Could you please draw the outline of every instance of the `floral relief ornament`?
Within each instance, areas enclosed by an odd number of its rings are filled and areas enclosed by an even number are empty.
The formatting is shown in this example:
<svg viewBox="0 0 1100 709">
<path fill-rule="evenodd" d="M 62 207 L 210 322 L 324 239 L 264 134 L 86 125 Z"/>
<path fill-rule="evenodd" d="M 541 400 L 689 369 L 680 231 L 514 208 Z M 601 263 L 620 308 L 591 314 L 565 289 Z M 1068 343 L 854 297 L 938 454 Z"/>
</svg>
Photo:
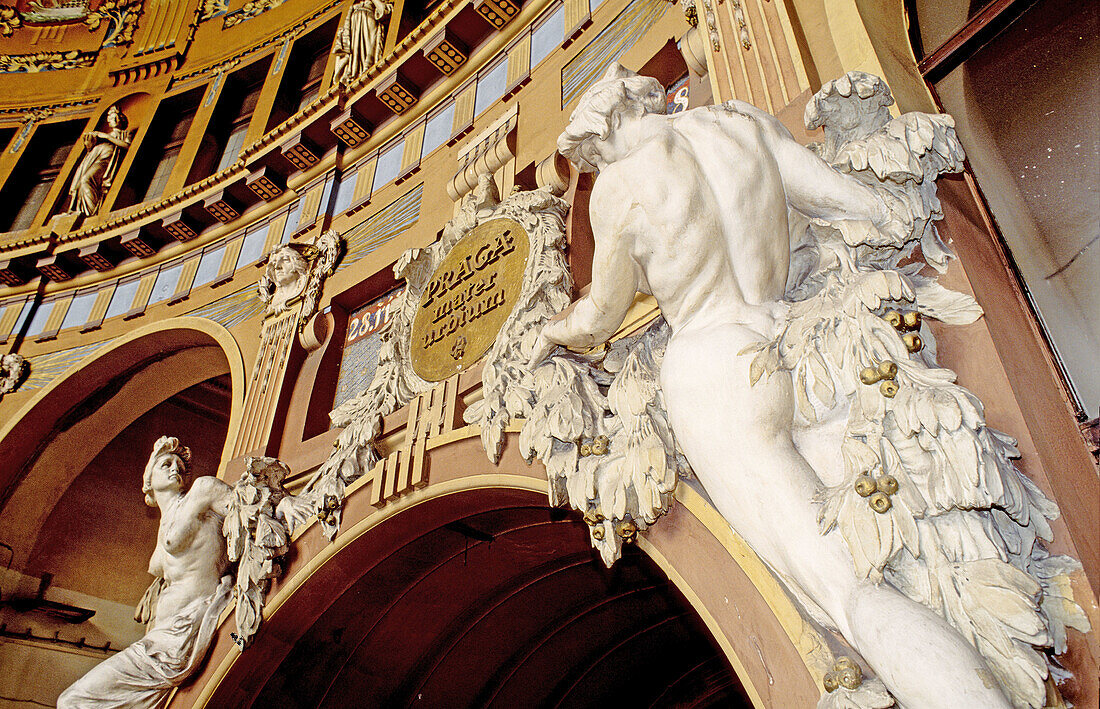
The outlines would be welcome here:
<svg viewBox="0 0 1100 709">
<path fill-rule="evenodd" d="M 398 409 L 433 386 L 414 372 L 411 361 L 411 328 L 422 294 L 434 272 L 454 246 L 478 225 L 500 217 L 514 220 L 522 226 L 531 243 L 518 301 L 486 356 L 482 372 L 484 400 L 466 410 L 465 421 L 480 425 L 482 442 L 491 460 L 496 461 L 501 453 L 504 432 L 513 415 L 503 399 L 524 375 L 527 356 L 523 349 L 524 337 L 568 304 L 572 283 L 563 252 L 565 240 L 564 218 L 569 205 L 545 189 L 515 192 L 502 200 L 490 175 L 482 174 L 475 189 L 464 200 L 457 216 L 447 223 L 440 240 L 427 247 L 407 250 L 394 267 L 395 275 L 407 285 L 391 306 L 391 317 L 380 333 L 381 342 L 378 367 L 367 389 L 329 414 L 334 425 L 343 429 L 335 442 L 335 449 L 299 497 L 311 497 L 326 534 L 331 540 L 338 531 L 345 486 L 366 473 L 380 458 L 373 445 L 384 416 Z M 457 341 L 453 344 L 464 353 L 465 346 Z"/>
<path fill-rule="evenodd" d="M 15 30 L 23 26 L 22 19 L 17 9 L 14 7 L 6 5 L 0 5 L 0 35 L 7 37 L 11 37 Z"/>
<path fill-rule="evenodd" d="M 83 52 L 76 50 L 71 50 L 66 52 L 43 52 L 21 55 L 0 55 L 0 73 L 36 73 L 46 71 L 69 69 L 92 66 L 98 53 L 92 52 Z"/>
<path fill-rule="evenodd" d="M 142 12 L 142 0 L 105 0 L 94 10 L 89 10 L 83 21 L 89 31 L 96 31 L 104 21 L 108 21 L 108 28 L 102 46 L 106 47 L 117 46 L 126 46 L 133 42 L 134 32 L 138 25 L 138 20 Z"/>
</svg>

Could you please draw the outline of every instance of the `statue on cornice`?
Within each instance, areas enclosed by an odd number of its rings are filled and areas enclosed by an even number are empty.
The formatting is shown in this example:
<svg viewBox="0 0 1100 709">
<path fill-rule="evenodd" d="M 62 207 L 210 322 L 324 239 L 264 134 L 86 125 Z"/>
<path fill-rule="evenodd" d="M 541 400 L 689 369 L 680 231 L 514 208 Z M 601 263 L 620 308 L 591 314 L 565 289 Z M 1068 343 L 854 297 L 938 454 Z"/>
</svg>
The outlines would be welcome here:
<svg viewBox="0 0 1100 709">
<path fill-rule="evenodd" d="M 91 216 L 97 213 L 116 175 L 124 153 L 131 143 L 127 118 L 117 106 L 110 106 L 106 116 L 109 132 L 90 131 L 82 137 L 86 152 L 74 172 L 69 190 L 70 198 L 68 212 Z"/>
<path fill-rule="evenodd" d="M 63 692 L 57 702 L 59 709 L 156 707 L 200 665 L 216 633 L 221 613 L 235 596 L 237 632 L 232 637 L 242 649 L 248 646 L 260 625 L 268 582 L 282 571 L 279 562 L 289 543 L 288 523 L 298 524 L 303 521 L 294 499 L 281 485 L 290 469 L 274 458 L 247 458 L 244 475 L 232 486 L 210 475 L 190 479 L 191 452 L 174 437 L 158 438 L 144 471 L 142 488 L 147 504 L 161 510 L 156 548 L 148 564 L 154 579 L 135 610 L 135 620 L 149 624 L 145 637 L 101 663 Z"/>
<path fill-rule="evenodd" d="M 384 44 L 384 36 L 382 26 L 382 19 L 393 10 L 393 4 L 377 0 L 357 0 L 352 6 L 343 24 L 338 31 L 332 52 L 335 56 L 333 85 L 350 83 L 373 65 L 381 61 Z"/>
<path fill-rule="evenodd" d="M 934 187 L 937 174 L 962 170 L 963 156 L 950 117 L 911 113 L 892 119 L 890 90 L 881 79 L 856 71 L 825 85 L 806 108 L 807 127 L 824 127 L 825 143 L 806 149 L 772 116 L 739 100 L 666 117 L 663 86 L 614 64 L 582 97 L 557 147 L 581 171 L 599 171 L 588 205 L 595 242 L 591 291 L 531 340 L 530 376 L 504 400 L 528 421 L 520 436 L 521 450 L 546 462 L 552 491 L 582 511 L 608 564 L 618 555 L 617 536 L 628 538 L 665 512 L 681 453 L 715 506 L 819 622 L 842 635 L 878 677 L 864 682 L 852 661 L 826 677 L 821 707 L 952 707 L 1044 707 L 1047 678 L 1066 676 L 1051 654 L 1065 652 L 1067 627 L 1088 631 L 1088 621 L 1069 593 L 1068 574 L 1080 565 L 1045 549 L 1058 508 L 1010 462 L 1019 455 L 1009 437 L 986 427 L 981 402 L 936 364 L 931 332 L 921 328 L 921 316 L 953 324 L 974 322 L 982 313 L 971 297 L 949 291 L 920 271 L 928 264 L 942 271 L 949 255 L 932 222 L 942 217 Z M 574 355 L 605 342 L 618 331 L 638 291 L 654 295 L 662 315 L 650 330 L 615 343 L 606 354 Z"/>
</svg>

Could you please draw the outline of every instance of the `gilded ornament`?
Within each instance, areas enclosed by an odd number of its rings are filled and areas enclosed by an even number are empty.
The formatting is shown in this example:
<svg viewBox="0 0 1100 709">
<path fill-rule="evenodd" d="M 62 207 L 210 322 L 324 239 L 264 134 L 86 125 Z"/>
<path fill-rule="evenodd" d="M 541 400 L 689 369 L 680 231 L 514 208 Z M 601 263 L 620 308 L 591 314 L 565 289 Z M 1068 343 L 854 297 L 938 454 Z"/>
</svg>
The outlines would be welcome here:
<svg viewBox="0 0 1100 709">
<path fill-rule="evenodd" d="M 607 454 L 609 450 L 609 439 L 605 436 L 601 435 L 594 440 L 591 446 L 591 453 L 598 456 Z"/>
<path fill-rule="evenodd" d="M 604 515 L 599 512 L 584 512 L 583 518 L 586 524 L 590 526 L 595 526 L 601 523 L 605 519 Z"/>
<path fill-rule="evenodd" d="M 628 519 L 623 521 L 619 527 L 618 533 L 620 537 L 627 541 L 633 541 L 637 534 L 638 528 L 636 524 L 631 520 Z"/>
<path fill-rule="evenodd" d="M 602 541 L 605 536 L 605 532 L 603 526 L 599 527 L 592 527 L 591 531 L 592 538 L 598 541 Z"/>
<path fill-rule="evenodd" d="M 22 27 L 22 19 L 18 12 L 14 7 L 8 6 L 0 6 L 0 35 L 7 37 L 11 36 L 15 29 Z"/>
<path fill-rule="evenodd" d="M 876 367 L 864 367 L 859 374 L 859 378 L 862 383 L 866 385 L 870 385 L 879 382 L 882 378 L 882 376 Z"/>
<path fill-rule="evenodd" d="M 854 484 L 854 490 L 862 497 L 867 497 L 876 492 L 877 488 L 876 482 L 869 474 L 862 474 L 856 477 Z"/>
<path fill-rule="evenodd" d="M 880 383 L 880 391 L 882 395 L 888 398 L 892 398 L 899 392 L 899 387 L 895 381 L 887 380 Z"/>
<path fill-rule="evenodd" d="M 497 218 L 479 224 L 457 242 L 442 261 L 425 286 L 411 328 L 411 361 L 414 372 L 428 382 L 441 381 L 477 362 L 492 346 L 501 328 L 507 320 L 520 296 L 530 248 L 527 232 L 517 221 L 507 218 Z M 466 338 L 461 351 L 454 349 L 455 334 Z"/>
<path fill-rule="evenodd" d="M 905 330 L 916 330 L 921 326 L 922 318 L 921 313 L 914 311 L 906 312 L 903 317 L 903 325 Z"/>
<path fill-rule="evenodd" d="M 581 443 L 578 449 L 579 455 L 582 457 L 587 457 L 593 454 L 591 445 L 587 443 Z"/>
<path fill-rule="evenodd" d="M 886 474 L 886 475 L 879 476 L 875 482 L 877 489 L 888 495 L 893 495 L 899 490 L 899 484 L 896 478 L 892 475 Z"/>
<path fill-rule="evenodd" d="M 881 379 L 893 380 L 896 376 L 898 369 L 897 364 L 888 360 L 881 362 L 878 366 L 878 371 L 881 376 Z"/>
<path fill-rule="evenodd" d="M 914 333 L 907 333 L 902 338 L 907 350 L 911 353 L 915 353 L 921 350 L 923 346 L 922 340 L 918 334 Z"/>
<path fill-rule="evenodd" d="M 856 690 L 862 683 L 862 670 L 857 666 L 854 665 L 837 671 L 837 674 L 840 685 L 849 690 Z"/>
<path fill-rule="evenodd" d="M 900 329 L 903 327 L 904 321 L 902 314 L 897 311 L 891 310 L 885 313 L 883 317 L 890 325 L 896 329 Z"/>
<path fill-rule="evenodd" d="M 860 669 L 853 659 L 847 656 L 839 656 L 834 663 L 834 670 L 838 672 L 851 668 L 858 670 Z"/>
<path fill-rule="evenodd" d="M 827 673 L 823 679 L 823 683 L 824 687 L 829 694 L 836 691 L 840 685 L 839 683 L 838 672 L 832 671 Z"/>
<path fill-rule="evenodd" d="M 876 513 L 883 514 L 889 511 L 892 507 L 892 503 L 888 495 L 883 492 L 879 491 L 872 494 L 868 499 L 869 505 Z"/>
</svg>

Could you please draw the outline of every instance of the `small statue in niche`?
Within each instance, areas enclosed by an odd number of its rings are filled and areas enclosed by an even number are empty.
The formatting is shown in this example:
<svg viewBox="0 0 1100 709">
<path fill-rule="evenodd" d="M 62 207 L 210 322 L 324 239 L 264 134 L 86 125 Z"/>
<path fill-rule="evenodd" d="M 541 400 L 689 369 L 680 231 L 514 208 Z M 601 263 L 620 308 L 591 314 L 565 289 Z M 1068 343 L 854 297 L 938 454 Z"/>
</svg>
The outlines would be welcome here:
<svg viewBox="0 0 1100 709">
<path fill-rule="evenodd" d="M 233 596 L 233 578 L 225 573 L 229 565 L 222 525 L 232 500 L 233 488 L 215 477 L 203 476 L 188 482 L 191 451 L 171 436 L 158 439 L 144 471 L 143 486 L 146 503 L 161 510 L 157 544 L 149 563 L 149 571 L 155 578 L 136 609 L 135 620 L 150 624 L 146 636 L 94 668 L 60 695 L 57 705 L 60 709 L 98 707 L 154 707 L 202 661 L 217 629 L 219 616 Z"/>
<path fill-rule="evenodd" d="M 90 131 L 83 136 L 86 153 L 75 170 L 69 190 L 70 198 L 68 212 L 91 216 L 97 213 L 117 173 L 124 151 L 130 146 L 131 136 L 127 129 L 128 119 L 117 106 L 110 106 L 106 116 L 109 132 Z"/>
<path fill-rule="evenodd" d="M 266 315 L 275 315 L 286 311 L 293 300 L 300 296 L 304 299 L 300 317 L 304 321 L 315 313 L 324 279 L 333 272 L 342 250 L 342 240 L 335 231 L 329 230 L 318 236 L 313 243 L 286 243 L 275 246 L 269 253 L 265 269 L 257 284 L 258 296 L 267 304 Z"/>
<path fill-rule="evenodd" d="M 372 66 L 381 60 L 384 42 L 381 20 L 394 9 L 392 4 L 378 0 L 360 0 L 353 3 L 344 23 L 338 31 L 333 49 L 335 57 L 333 84 L 348 84 Z"/>
</svg>

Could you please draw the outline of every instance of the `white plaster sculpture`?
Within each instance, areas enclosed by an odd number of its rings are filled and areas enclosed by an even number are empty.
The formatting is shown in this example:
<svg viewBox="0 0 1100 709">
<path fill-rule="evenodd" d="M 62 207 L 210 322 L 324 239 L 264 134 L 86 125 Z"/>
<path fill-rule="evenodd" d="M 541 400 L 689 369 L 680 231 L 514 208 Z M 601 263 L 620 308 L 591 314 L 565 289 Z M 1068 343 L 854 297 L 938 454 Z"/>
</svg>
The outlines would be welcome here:
<svg viewBox="0 0 1100 709">
<path fill-rule="evenodd" d="M 296 298 L 302 297 L 303 303 L 299 318 L 303 324 L 316 310 L 325 278 L 333 273 L 342 251 L 342 241 L 337 232 L 330 230 L 321 234 L 311 243 L 285 243 L 275 246 L 268 255 L 266 267 L 257 284 L 259 297 L 267 304 L 266 314 L 273 315 L 285 312 Z"/>
<path fill-rule="evenodd" d="M 74 172 L 69 190 L 70 197 L 68 212 L 90 216 L 97 213 L 116 175 L 124 153 L 131 143 L 127 117 L 114 105 L 107 110 L 107 122 L 110 132 L 90 131 L 82 136 L 86 152 Z"/>
<path fill-rule="evenodd" d="M 227 542 L 228 560 L 238 564 L 235 587 L 237 604 L 235 641 L 243 649 L 248 646 L 261 625 L 263 608 L 270 581 L 282 574 L 281 557 L 287 552 L 291 529 L 312 514 L 308 505 L 303 505 L 283 488 L 283 481 L 290 471 L 286 464 L 272 457 L 247 457 L 244 473 L 234 485 L 222 527 Z"/>
<path fill-rule="evenodd" d="M 544 189 L 516 192 L 501 200 L 491 175 L 481 174 L 476 188 L 464 199 L 458 215 L 446 224 L 441 239 L 428 247 L 406 251 L 394 267 L 395 276 L 406 281 L 406 288 L 391 307 L 391 317 L 381 332 L 381 346 L 376 373 L 367 389 L 329 414 L 334 425 L 344 429 L 334 443 L 335 449 L 299 497 L 312 499 L 327 536 L 332 539 L 338 530 L 345 486 L 371 469 L 379 457 L 372 444 L 380 431 L 381 417 L 394 411 L 434 385 L 415 374 L 410 360 L 410 332 L 422 293 L 432 275 L 451 249 L 478 225 L 496 218 L 513 219 L 523 227 L 529 239 L 529 254 L 518 301 L 486 356 L 482 374 L 484 398 L 465 411 L 466 422 L 480 424 L 482 440 L 491 460 L 499 458 L 504 432 L 513 415 L 503 400 L 527 373 L 527 353 L 540 326 L 569 302 L 571 280 L 562 250 L 565 240 L 564 218 L 568 204 Z"/>
<path fill-rule="evenodd" d="M 4 355 L 0 360 L 0 396 L 15 391 L 25 379 L 29 371 L 29 364 L 25 357 L 15 353 Z"/>
<path fill-rule="evenodd" d="M 231 488 L 215 477 L 203 476 L 187 482 L 190 451 L 175 438 L 161 437 L 156 443 L 144 473 L 143 486 L 147 504 L 162 510 L 157 543 L 148 568 L 155 578 L 138 607 L 135 619 L 150 624 L 146 636 L 97 666 L 62 693 L 58 700 L 59 709 L 86 709 L 90 707 L 154 707 L 201 662 L 216 631 L 219 616 L 232 598 L 232 577 L 225 574 L 229 564 L 221 528 L 229 504 Z"/>
<path fill-rule="evenodd" d="M 287 467 L 273 458 L 248 459 L 246 473 L 233 488 L 215 477 L 203 476 L 189 481 L 190 450 L 173 437 L 159 438 L 144 471 L 143 488 L 147 504 L 161 509 L 157 543 L 148 568 L 155 578 L 136 609 L 135 620 L 149 624 L 146 636 L 97 666 L 61 694 L 57 706 L 61 709 L 83 709 L 99 707 L 155 707 L 201 663 L 217 630 L 219 616 L 234 596 L 234 577 L 228 573 L 231 561 L 239 561 L 236 580 L 238 645 L 246 647 L 259 625 L 268 582 L 279 570 L 275 560 L 286 550 L 288 519 L 297 519 L 281 482 Z"/>
<path fill-rule="evenodd" d="M 381 60 L 384 43 L 382 19 L 393 10 L 393 4 L 379 0 L 359 0 L 354 2 L 344 22 L 338 31 L 333 49 L 335 55 L 333 85 L 348 84 Z"/>
<path fill-rule="evenodd" d="M 1009 460 L 1018 455 L 1008 437 L 986 427 L 979 400 L 954 382 L 953 372 L 936 367 L 930 332 L 920 329 L 920 314 L 950 323 L 972 322 L 981 312 L 974 301 L 918 274 L 924 264 L 898 265 L 920 245 L 922 259 L 942 270 L 948 255 L 931 222 L 941 217 L 933 179 L 942 172 L 961 170 L 962 155 L 950 117 L 910 114 L 891 120 L 889 90 L 881 80 L 856 71 L 823 87 L 807 108 L 808 127 L 824 126 L 827 141 L 814 152 L 798 144 L 775 118 L 739 100 L 666 117 L 660 83 L 614 65 L 582 98 L 558 147 L 580 170 L 599 170 L 589 205 L 595 243 L 592 290 L 564 317 L 547 325 L 530 348 L 533 370 L 524 381 L 517 406 L 539 427 L 526 426 L 520 438 L 562 484 L 594 528 L 614 517 L 617 526 L 651 522 L 661 510 L 678 444 L 717 508 L 819 621 L 844 635 L 902 706 L 915 707 L 1043 707 L 1047 674 L 1061 671 L 1048 651 L 1063 652 L 1067 626 L 1085 630 L 1089 624 L 1070 596 L 1067 576 L 1077 562 L 1045 552 L 1056 507 Z M 612 359 L 620 373 L 601 377 L 556 346 L 585 349 L 605 342 L 619 327 L 638 290 L 655 296 L 667 326 L 659 322 Z M 889 699 L 876 679 L 823 696 L 821 707 L 884 706 Z M 613 462 L 617 433 L 608 425 L 634 429 L 623 462 Z M 593 434 L 603 453 L 593 457 Z"/>
</svg>

